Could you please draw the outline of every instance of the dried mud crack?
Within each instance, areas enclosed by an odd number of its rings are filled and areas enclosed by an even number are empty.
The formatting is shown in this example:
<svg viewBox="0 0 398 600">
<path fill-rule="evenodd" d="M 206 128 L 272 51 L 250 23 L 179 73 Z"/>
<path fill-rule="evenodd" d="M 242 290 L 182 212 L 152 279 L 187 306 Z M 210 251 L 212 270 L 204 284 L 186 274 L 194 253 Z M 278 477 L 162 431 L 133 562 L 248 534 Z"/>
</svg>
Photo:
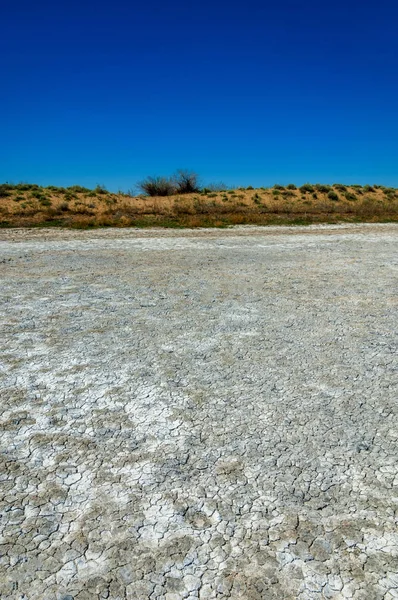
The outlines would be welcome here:
<svg viewBox="0 0 398 600">
<path fill-rule="evenodd" d="M 299 229 L 245 228 L 221 231 L 0 231 L 1 362 L 0 591 L 1 600 L 174 600 L 189 599 L 304 600 L 335 599 L 392 600 L 398 597 L 398 473 L 397 356 L 398 228 L 397 224 Z"/>
</svg>

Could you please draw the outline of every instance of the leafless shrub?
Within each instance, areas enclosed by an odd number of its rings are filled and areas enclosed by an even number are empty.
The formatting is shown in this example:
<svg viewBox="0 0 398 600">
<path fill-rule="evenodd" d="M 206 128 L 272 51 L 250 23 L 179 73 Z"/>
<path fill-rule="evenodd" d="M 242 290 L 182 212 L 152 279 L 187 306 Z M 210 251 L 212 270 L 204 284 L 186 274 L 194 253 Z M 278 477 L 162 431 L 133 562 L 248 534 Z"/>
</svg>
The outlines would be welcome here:
<svg viewBox="0 0 398 600">
<path fill-rule="evenodd" d="M 178 170 L 176 174 L 171 178 L 174 180 L 177 193 L 183 194 L 196 193 L 200 191 L 199 176 L 194 172 L 186 170 Z"/>
<path fill-rule="evenodd" d="M 168 196 L 173 195 L 176 191 L 176 187 L 174 182 L 169 178 L 157 176 L 149 176 L 137 184 L 138 188 L 145 194 L 149 196 Z"/>
</svg>

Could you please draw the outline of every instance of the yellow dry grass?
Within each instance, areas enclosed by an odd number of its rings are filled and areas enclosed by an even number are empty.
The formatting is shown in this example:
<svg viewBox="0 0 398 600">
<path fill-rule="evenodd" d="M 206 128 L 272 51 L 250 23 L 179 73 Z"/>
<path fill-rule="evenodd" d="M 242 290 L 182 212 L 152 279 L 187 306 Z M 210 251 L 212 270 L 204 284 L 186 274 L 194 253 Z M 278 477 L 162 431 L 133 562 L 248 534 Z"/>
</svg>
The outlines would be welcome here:
<svg viewBox="0 0 398 600">
<path fill-rule="evenodd" d="M 0 194 L 0 227 L 62 226 L 66 227 L 137 226 L 190 227 L 213 226 L 226 226 L 238 224 L 278 224 L 325 223 L 346 221 L 365 222 L 398 221 L 398 190 L 379 186 L 371 188 L 355 186 L 336 186 L 325 191 L 314 188 L 313 191 L 268 188 L 231 190 L 220 192 L 191 194 L 182 196 L 154 197 L 132 196 L 107 192 L 103 189 L 76 191 L 71 188 L 44 188 L 37 186 L 30 187 L 26 184 L 17 186 L 0 186 L 3 190 Z"/>
</svg>

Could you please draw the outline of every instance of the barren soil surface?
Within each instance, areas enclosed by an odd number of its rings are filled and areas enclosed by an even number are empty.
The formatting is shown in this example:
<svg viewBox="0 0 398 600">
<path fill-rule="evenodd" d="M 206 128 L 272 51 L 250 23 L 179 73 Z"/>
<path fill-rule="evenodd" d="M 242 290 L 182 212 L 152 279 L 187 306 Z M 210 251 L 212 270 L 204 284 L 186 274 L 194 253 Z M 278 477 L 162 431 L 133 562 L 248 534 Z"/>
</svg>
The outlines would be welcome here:
<svg viewBox="0 0 398 600">
<path fill-rule="evenodd" d="M 306 600 L 335 599 L 392 600 L 398 597 L 398 468 L 397 359 L 398 225 L 359 225 L 303 228 L 246 228 L 204 231 L 115 230 L 99 231 L 3 230 L 0 234 L 1 359 L 0 594 L 1 600 L 177 600 L 186 599 Z"/>
</svg>

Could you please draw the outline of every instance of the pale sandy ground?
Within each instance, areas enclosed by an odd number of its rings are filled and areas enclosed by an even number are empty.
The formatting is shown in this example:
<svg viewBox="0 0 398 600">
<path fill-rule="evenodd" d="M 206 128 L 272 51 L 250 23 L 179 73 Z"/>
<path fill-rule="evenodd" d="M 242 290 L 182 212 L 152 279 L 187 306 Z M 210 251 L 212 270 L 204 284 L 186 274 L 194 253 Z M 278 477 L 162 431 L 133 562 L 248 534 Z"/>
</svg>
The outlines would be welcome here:
<svg viewBox="0 0 398 600">
<path fill-rule="evenodd" d="M 1 363 L 0 598 L 6 600 L 173 600 L 188 599 L 305 600 L 336 599 L 391 600 L 398 597 L 398 365 L 397 356 L 398 228 L 397 224 L 269 228 L 243 227 L 226 230 L 0 230 Z"/>
</svg>

